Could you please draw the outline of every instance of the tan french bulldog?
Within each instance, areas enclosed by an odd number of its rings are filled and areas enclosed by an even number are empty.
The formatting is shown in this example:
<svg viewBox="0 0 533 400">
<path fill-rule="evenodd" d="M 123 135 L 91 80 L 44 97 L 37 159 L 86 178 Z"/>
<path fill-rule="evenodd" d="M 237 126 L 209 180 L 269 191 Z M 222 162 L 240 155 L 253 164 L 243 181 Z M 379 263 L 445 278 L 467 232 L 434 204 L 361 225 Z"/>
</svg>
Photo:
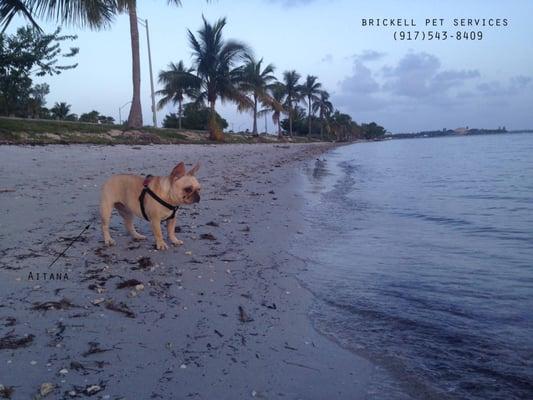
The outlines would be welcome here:
<svg viewBox="0 0 533 400">
<path fill-rule="evenodd" d="M 100 208 L 102 230 L 105 244 L 111 246 L 115 244 L 109 232 L 109 224 L 113 208 L 116 208 L 124 220 L 125 227 L 135 240 L 142 240 L 147 238 L 135 230 L 133 222 L 135 216 L 149 220 L 156 242 L 156 249 L 161 250 L 169 249 L 161 233 L 161 222 L 166 220 L 169 240 L 175 245 L 182 245 L 182 241 L 177 239 L 175 233 L 176 218 L 175 213 L 179 205 L 196 203 L 200 201 L 200 193 L 201 187 L 194 175 L 199 169 L 198 163 L 187 173 L 184 163 L 180 162 L 174 168 L 169 176 L 159 177 L 144 177 L 128 174 L 113 175 L 102 185 Z"/>
</svg>

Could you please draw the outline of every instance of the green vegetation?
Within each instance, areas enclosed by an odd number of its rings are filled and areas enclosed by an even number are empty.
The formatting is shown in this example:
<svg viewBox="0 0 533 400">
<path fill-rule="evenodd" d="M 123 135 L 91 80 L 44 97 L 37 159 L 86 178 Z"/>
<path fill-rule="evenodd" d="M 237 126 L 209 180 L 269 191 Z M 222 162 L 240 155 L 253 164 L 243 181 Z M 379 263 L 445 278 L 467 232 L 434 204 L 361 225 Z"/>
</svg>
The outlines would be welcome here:
<svg viewBox="0 0 533 400">
<path fill-rule="evenodd" d="M 9 36 L 4 34 L 0 34 L 0 115 L 7 115 L 23 117 L 38 117 L 45 116 L 49 110 L 44 109 L 44 99 L 50 90 L 47 84 L 33 86 L 31 76 L 57 75 L 68 69 L 76 68 L 77 64 L 57 64 L 61 60 L 70 59 L 78 53 L 78 48 L 71 48 L 67 53 L 63 53 L 61 48 L 62 42 L 75 40 L 77 36 L 60 35 L 60 28 L 51 34 L 42 34 L 29 27 L 18 28 L 16 33 Z"/>
<path fill-rule="evenodd" d="M 193 98 L 197 97 L 200 87 L 200 83 L 196 76 L 193 75 L 193 68 L 185 68 L 183 61 L 180 60 L 177 64 L 173 63 L 168 64 L 169 69 L 159 72 L 159 83 L 164 85 L 163 89 L 158 91 L 157 94 L 163 97 L 158 101 L 158 110 L 170 103 L 178 106 L 178 110 L 177 114 L 172 114 L 166 117 L 171 119 L 175 117 L 177 121 L 177 125 L 170 121 L 163 123 L 164 127 L 174 127 L 180 129 L 182 128 L 183 102 L 186 96 Z M 189 126 L 190 129 L 196 129 Z"/>
<path fill-rule="evenodd" d="M 277 126 L 277 132 L 280 139 L 282 138 L 281 121 L 281 116 L 284 111 L 282 103 L 285 96 L 285 92 L 283 87 L 278 81 L 270 86 L 270 91 L 271 101 L 265 105 L 263 109 L 259 113 L 259 115 L 262 116 L 269 113 L 272 113 L 272 119 L 273 123 Z"/>
<path fill-rule="evenodd" d="M 235 102 L 242 108 L 251 107 L 250 101 L 238 87 L 240 81 L 241 71 L 234 65 L 241 59 L 251 53 L 247 46 L 235 40 L 224 40 L 223 35 L 223 29 L 226 24 L 226 18 L 221 18 L 211 25 L 203 16 L 203 27 L 198 30 L 196 35 L 188 30 L 189 43 L 193 51 L 193 62 L 200 84 L 200 91 L 195 101 L 209 106 L 210 112 L 209 131 L 211 140 L 222 141 L 224 137 L 221 128 L 217 123 L 215 106 L 217 100 Z"/>
<path fill-rule="evenodd" d="M 184 106 L 182 119 L 182 127 L 185 129 L 200 130 L 207 131 L 209 127 L 211 112 L 207 107 L 197 103 L 189 103 Z M 163 122 L 163 127 L 168 128 L 175 128 L 180 129 L 180 119 L 177 115 L 172 113 L 166 116 Z M 215 118 L 217 125 L 223 129 L 228 127 L 228 122 L 224 119 L 215 111 Z"/>
<path fill-rule="evenodd" d="M 313 103 L 319 101 L 319 96 L 321 92 L 321 83 L 317 82 L 318 77 L 309 75 L 306 77 L 306 81 L 300 88 L 302 100 L 307 101 L 308 109 L 308 135 L 312 135 L 312 121 L 313 117 L 312 110 Z"/>
<path fill-rule="evenodd" d="M 50 109 L 50 113 L 49 117 L 58 120 L 75 121 L 78 119 L 78 115 L 70 113 L 71 106 L 65 102 L 56 102 L 52 108 Z M 50 119 L 45 117 L 44 117 L 46 119 Z"/>
<path fill-rule="evenodd" d="M 257 125 L 258 108 L 259 102 L 265 106 L 269 106 L 275 109 L 276 103 L 270 93 L 276 79 L 273 73 L 275 68 L 271 63 L 262 68 L 263 59 L 256 61 L 251 55 L 247 55 L 245 64 L 239 70 L 240 75 L 239 80 L 239 90 L 251 97 L 249 101 L 241 104 L 240 111 L 251 109 L 253 117 L 253 123 L 252 134 L 258 134 Z M 251 103 L 252 107 L 245 107 Z"/>
<path fill-rule="evenodd" d="M 212 24 L 203 17 L 203 25 L 195 34 L 188 30 L 188 38 L 194 62 L 190 68 L 181 61 L 169 64 L 168 69 L 159 72 L 159 82 L 162 87 L 157 93 L 160 97 L 158 109 L 170 104 L 177 106 L 177 112 L 166 115 L 163 125 L 170 128 L 205 129 L 209 130 L 209 140 L 224 141 L 223 129 L 229 124 L 216 112 L 216 103 L 229 101 L 235 103 L 239 111 L 252 113 L 252 134 L 258 134 L 257 118 L 271 114 L 281 139 L 285 133 L 292 139 L 305 136 L 310 140 L 314 139 L 345 141 L 360 139 L 381 139 L 385 134 L 385 129 L 373 122 L 359 125 L 347 114 L 335 109 L 328 93 L 315 75 L 307 75 L 302 84 L 300 74 L 294 70 L 284 71 L 279 81 L 274 74 L 275 67 L 255 58 L 250 48 L 240 41 L 224 39 L 225 17 Z M 58 65 L 58 57 L 73 57 L 79 49 L 73 48 L 67 53 L 61 54 L 60 42 L 75 39 L 75 36 L 60 36 L 58 30 L 49 36 L 31 27 L 22 28 L 12 37 L 0 33 L 0 111 L 0 115 L 67 121 L 77 121 L 103 125 L 111 125 L 117 130 L 125 129 L 143 129 L 140 103 L 139 42 L 135 0 L 98 0 L 87 2 L 79 0 L 69 1 L 28 0 L 23 2 L 17 1 L 5 1 L 0 8 L 0 27 L 5 27 L 17 13 L 22 13 L 32 24 L 37 25 L 33 17 L 47 18 L 61 22 L 98 29 L 109 25 L 116 14 L 127 13 L 130 19 L 130 31 L 133 60 L 133 99 L 128 119 L 124 126 L 115 126 L 113 118 L 93 110 L 78 116 L 70 112 L 71 106 L 65 102 L 56 103 L 50 110 L 45 107 L 45 97 L 50 92 L 47 84 L 32 86 L 31 74 L 52 75 L 77 66 L 76 64 Z M 168 132 L 163 132 L 157 137 L 168 138 Z M 179 0 L 169 2 L 179 5 Z"/>
<path fill-rule="evenodd" d="M 326 117 L 330 117 L 334 110 L 333 105 L 329 99 L 330 96 L 329 93 L 324 90 L 321 90 L 318 98 L 313 102 L 312 109 L 314 113 L 318 112 L 320 121 L 320 136 L 323 140 L 324 136 L 324 128 L 326 121 L 327 123 Z"/>
<path fill-rule="evenodd" d="M 156 128 L 146 126 L 139 130 L 123 130 L 125 126 L 110 124 L 47 120 L 12 118 L 0 117 L 0 144 L 64 144 L 83 143 L 106 144 L 150 144 L 211 143 L 205 130 Z M 244 143 L 277 142 L 276 137 L 265 135 L 260 136 L 237 134 L 226 134 L 225 143 Z M 206 121 L 210 111 L 206 109 L 204 114 Z M 306 138 L 300 138 L 299 142 L 307 142 Z"/>
<path fill-rule="evenodd" d="M 293 120 L 298 117 L 298 110 L 295 105 L 301 100 L 301 88 L 298 82 L 301 76 L 294 70 L 293 70 L 283 72 L 283 83 L 281 84 L 284 91 L 285 96 L 285 100 L 284 104 L 285 110 L 288 115 L 288 119 L 289 135 L 293 137 Z"/>
<path fill-rule="evenodd" d="M 23 132 L 35 134 L 43 133 L 64 134 L 68 134 L 69 132 L 90 133 L 105 133 L 112 129 L 117 129 L 116 125 L 90 124 L 79 122 L 62 121 L 42 120 L 11 118 L 6 118 L 0 117 L 0 133 L 5 134 L 11 132 L 19 133 Z"/>
<path fill-rule="evenodd" d="M 140 65 L 138 19 L 136 12 L 136 0 L 41 0 L 4 0 L 0 7 L 0 27 L 3 27 L 2 34 L 15 15 L 20 14 L 30 20 L 36 32 L 41 29 L 33 17 L 44 18 L 60 23 L 81 26 L 87 26 L 93 29 L 108 28 L 116 15 L 127 12 L 130 23 L 130 34 L 132 53 L 132 69 L 133 93 L 127 127 L 135 129 L 142 129 L 142 113 L 140 97 Z M 167 4 L 181 5 L 180 0 L 167 0 Z"/>
</svg>

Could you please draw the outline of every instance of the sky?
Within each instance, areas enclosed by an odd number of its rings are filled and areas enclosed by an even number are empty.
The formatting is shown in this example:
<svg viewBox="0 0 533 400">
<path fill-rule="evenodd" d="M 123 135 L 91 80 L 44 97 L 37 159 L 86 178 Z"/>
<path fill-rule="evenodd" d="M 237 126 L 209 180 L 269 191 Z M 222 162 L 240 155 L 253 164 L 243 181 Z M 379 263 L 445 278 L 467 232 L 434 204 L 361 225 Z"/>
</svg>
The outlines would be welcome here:
<svg viewBox="0 0 533 400">
<path fill-rule="evenodd" d="M 182 60 L 190 66 L 192 58 L 186 35 L 187 28 L 194 32 L 201 27 L 203 14 L 211 23 L 222 16 L 228 18 L 224 37 L 243 41 L 253 48 L 255 55 L 276 66 L 276 74 L 280 79 L 283 71 L 293 69 L 303 76 L 316 75 L 340 111 L 348 113 L 359 123 L 375 121 L 393 133 L 448 129 L 460 127 L 523 129 L 533 127 L 533 25 L 530 18 L 533 14 L 533 0 L 472 0 L 460 2 L 453 0 L 377 0 L 372 2 L 351 0 L 216 0 L 209 2 L 198 0 L 182 0 L 182 7 L 170 6 L 163 0 L 138 0 L 138 16 L 149 21 L 154 76 L 169 63 Z M 34 79 L 36 83 L 45 81 L 51 85 L 46 104 L 50 107 L 57 101 L 66 101 L 77 114 L 94 110 L 119 120 L 119 108 L 131 99 L 131 54 L 128 16 L 119 14 L 110 29 L 101 31 L 64 27 L 62 32 L 78 34 L 75 45 L 81 49 L 77 59 L 79 66 L 58 76 Z M 394 40 L 400 31 L 421 32 L 447 31 L 450 37 L 458 31 L 482 31 L 483 40 Z M 142 86 L 141 90 L 144 124 L 152 122 L 145 29 L 140 26 Z M 250 113 L 239 113 L 233 104 L 216 105 L 221 115 L 229 121 L 229 129 L 240 130 L 251 129 L 252 119 Z M 507 19 L 507 27 L 454 27 L 454 18 L 486 19 L 491 18 Z M 388 18 L 414 20 L 416 27 L 362 27 L 362 19 Z M 425 26 L 426 18 L 445 19 L 442 26 Z M 171 105 L 157 113 L 159 125 L 167 113 L 175 111 Z M 12 22 L 8 34 L 26 22 L 20 18 Z M 45 31 L 53 31 L 57 24 L 40 20 Z M 269 133 L 276 129 L 268 117 L 266 122 Z M 259 129 L 264 131 L 266 120 L 260 119 Z M 122 109 L 122 118 L 127 117 L 128 105 Z"/>
</svg>

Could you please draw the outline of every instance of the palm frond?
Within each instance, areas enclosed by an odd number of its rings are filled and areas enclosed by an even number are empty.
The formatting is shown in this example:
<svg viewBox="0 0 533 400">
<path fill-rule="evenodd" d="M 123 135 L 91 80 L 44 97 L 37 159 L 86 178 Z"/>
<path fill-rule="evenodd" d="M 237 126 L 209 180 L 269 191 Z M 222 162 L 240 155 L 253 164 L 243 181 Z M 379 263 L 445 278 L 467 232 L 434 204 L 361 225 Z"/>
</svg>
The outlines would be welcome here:
<svg viewBox="0 0 533 400">
<path fill-rule="evenodd" d="M 32 13 L 32 9 L 27 6 L 24 1 L 18 0 L 3 0 L 0 4 L 0 23 L 1 33 L 4 33 L 6 28 L 14 17 L 18 14 L 22 14 L 25 18 L 29 20 L 33 27 L 41 31 L 42 31 L 38 24 L 34 19 Z"/>
<path fill-rule="evenodd" d="M 88 27 L 92 29 L 106 28 L 109 27 L 117 12 L 117 1 L 113 0 L 25 0 L 25 4 L 31 12 L 33 16 L 46 19 L 63 24 L 84 27 Z"/>
<path fill-rule="evenodd" d="M 158 75 L 158 82 L 163 85 L 163 89 L 157 91 L 157 95 L 162 96 L 158 103 L 158 108 L 160 109 L 170 103 L 177 104 L 183 102 L 185 96 L 192 98 L 196 97 L 200 89 L 201 81 L 197 76 L 192 73 L 193 69 L 185 67 L 184 63 L 181 60 L 177 63 L 169 63 L 167 70 L 160 71 Z"/>
</svg>

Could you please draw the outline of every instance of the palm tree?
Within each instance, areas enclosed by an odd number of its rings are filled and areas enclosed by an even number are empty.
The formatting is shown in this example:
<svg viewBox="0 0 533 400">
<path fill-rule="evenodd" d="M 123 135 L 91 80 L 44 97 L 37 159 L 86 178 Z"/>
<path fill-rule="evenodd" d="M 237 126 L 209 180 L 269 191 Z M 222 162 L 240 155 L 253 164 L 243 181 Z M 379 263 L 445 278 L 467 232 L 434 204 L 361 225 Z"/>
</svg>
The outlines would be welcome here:
<svg viewBox="0 0 533 400">
<path fill-rule="evenodd" d="M 294 108 L 295 102 L 299 102 L 301 98 L 300 90 L 300 86 L 298 82 L 301 76 L 294 70 L 293 70 L 283 72 L 284 89 L 286 97 L 285 103 L 286 103 L 289 119 L 289 134 L 292 138 L 293 132 L 293 118 Z"/>
<path fill-rule="evenodd" d="M 44 17 L 56 20 L 57 22 L 82 26 L 88 26 L 92 29 L 98 29 L 109 26 L 114 17 L 116 9 L 116 4 L 115 0 L 94 0 L 90 1 L 84 0 L 3 0 L 0 6 L 0 25 L 3 33 L 15 15 L 22 14 L 36 28 L 41 30 L 33 16 Z"/>
<path fill-rule="evenodd" d="M 305 83 L 301 87 L 301 96 L 307 99 L 308 107 L 308 135 L 311 135 L 312 119 L 312 107 L 313 103 L 319 99 L 319 95 L 321 87 L 321 83 L 317 82 L 317 76 L 307 75 Z"/>
<path fill-rule="evenodd" d="M 275 67 L 271 64 L 266 65 L 262 70 L 262 65 L 263 59 L 256 61 L 252 56 L 248 56 L 245 64 L 241 69 L 240 88 L 243 92 L 248 93 L 252 96 L 251 100 L 253 104 L 252 113 L 253 111 L 253 123 L 252 134 L 258 134 L 257 126 L 258 104 L 260 102 L 265 105 L 271 104 L 273 100 L 269 93 L 269 90 L 276 79 L 273 74 Z"/>
<path fill-rule="evenodd" d="M 223 141 L 223 134 L 216 120 L 215 104 L 219 97 L 222 102 L 228 100 L 236 102 L 241 108 L 252 107 L 250 99 L 238 89 L 238 85 L 241 74 L 239 69 L 235 68 L 235 64 L 250 54 L 249 48 L 244 44 L 234 40 L 224 40 L 222 32 L 226 22 L 225 18 L 219 19 L 213 24 L 208 23 L 203 16 L 203 26 L 197 33 L 197 37 L 188 29 L 188 34 L 190 45 L 193 50 L 193 60 L 197 75 L 201 82 L 201 90 L 196 102 L 208 103 L 210 110 L 209 132 L 211 140 Z"/>
<path fill-rule="evenodd" d="M 162 90 L 157 91 L 157 94 L 163 96 L 158 103 L 158 109 L 162 108 L 166 105 L 171 102 L 175 105 L 178 104 L 178 128 L 181 129 L 182 127 L 183 102 L 186 96 L 194 99 L 197 96 L 200 85 L 200 80 L 192 73 L 194 69 L 185 67 L 184 63 L 180 60 L 177 64 L 171 62 L 168 66 L 168 70 L 160 71 L 159 76 L 159 83 L 165 85 Z"/>
<path fill-rule="evenodd" d="M 116 0 L 116 8 L 118 12 L 127 12 L 129 17 L 132 55 L 132 73 L 133 93 L 131 105 L 127 123 L 128 128 L 138 129 L 143 127 L 141 102 L 140 101 L 140 61 L 139 42 L 138 19 L 136 11 L 136 0 Z M 167 2 L 180 6 L 182 2 L 179 0 L 167 0 Z"/>
<path fill-rule="evenodd" d="M 138 19 L 136 12 L 136 0 L 4 0 L 0 5 L 0 24 L 5 28 L 16 13 L 22 13 L 36 25 L 33 16 L 45 17 L 63 23 L 84 26 L 88 26 L 92 29 L 98 29 L 109 26 L 116 14 L 127 12 L 129 16 L 132 57 L 132 73 L 133 93 L 131 105 L 127 123 L 128 128 L 138 129 L 142 127 L 142 110 L 140 100 L 140 65 Z M 170 4 L 181 5 L 181 0 L 166 0 Z"/>
<path fill-rule="evenodd" d="M 323 139 L 323 133 L 325 118 L 330 116 L 334 109 L 333 104 L 329 100 L 330 95 L 327 91 L 323 90 L 319 93 L 319 98 L 313 104 L 313 113 L 319 112 L 320 122 L 320 135 Z"/>
<path fill-rule="evenodd" d="M 70 113 L 71 105 L 66 103 L 67 102 L 56 102 L 52 108 L 51 107 L 50 111 L 54 119 L 62 120 L 66 120 L 71 115 Z"/>
<path fill-rule="evenodd" d="M 257 116 L 262 116 L 266 113 L 272 112 L 272 121 L 277 125 L 278 131 L 278 137 L 281 138 L 282 137 L 281 124 L 281 115 L 283 111 L 284 113 L 283 103 L 285 96 L 285 90 L 283 84 L 277 82 L 272 84 L 269 89 L 271 101 L 264 105 L 267 106 L 259 112 Z"/>
</svg>

